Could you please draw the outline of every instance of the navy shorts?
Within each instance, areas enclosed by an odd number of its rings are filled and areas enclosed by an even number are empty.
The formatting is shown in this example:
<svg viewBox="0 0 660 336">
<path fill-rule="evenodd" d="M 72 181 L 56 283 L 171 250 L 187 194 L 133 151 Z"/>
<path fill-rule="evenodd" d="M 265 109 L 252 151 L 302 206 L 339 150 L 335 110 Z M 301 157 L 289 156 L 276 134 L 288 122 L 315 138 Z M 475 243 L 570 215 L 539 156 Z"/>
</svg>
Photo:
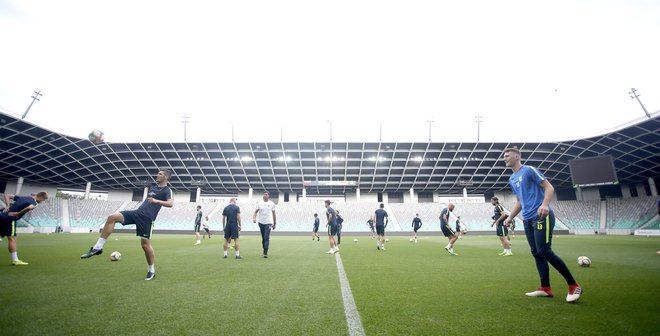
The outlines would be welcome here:
<svg viewBox="0 0 660 336">
<path fill-rule="evenodd" d="M 503 225 L 503 221 L 497 224 L 496 225 L 496 235 L 501 237 L 503 236 L 507 236 L 508 234 L 508 229 L 507 227 Z"/>
<path fill-rule="evenodd" d="M 376 225 L 376 231 L 377 235 L 382 236 L 386 235 L 385 234 L 385 226 L 383 225 Z"/>
<path fill-rule="evenodd" d="M 329 236 L 333 236 L 337 235 L 338 227 L 335 225 L 329 225 L 328 228 L 328 234 Z"/>
<path fill-rule="evenodd" d="M 445 225 L 441 224 L 441 228 L 442 232 L 443 233 L 445 237 L 450 237 L 454 235 L 456 233 L 450 229 L 450 228 Z"/>
<path fill-rule="evenodd" d="M 209 228 L 204 228 L 204 229 L 206 233 L 210 233 Z"/>
<path fill-rule="evenodd" d="M 415 231 L 413 232 L 417 232 L 420 228 L 420 226 L 414 226 L 413 230 Z"/>
<path fill-rule="evenodd" d="M 319 225 L 314 225 L 313 229 L 313 233 L 317 233 L 319 228 Z"/>
<path fill-rule="evenodd" d="M 194 228 L 194 232 L 200 232 L 200 228 L 201 224 L 195 224 Z"/>
<path fill-rule="evenodd" d="M 136 224 L 136 235 L 142 238 L 150 239 L 152 234 L 153 228 L 153 220 L 140 211 L 134 210 L 129 211 L 122 211 L 120 212 L 124 218 L 122 225 L 127 225 Z"/>
<path fill-rule="evenodd" d="M 224 238 L 227 239 L 235 239 L 239 238 L 239 233 L 238 224 L 236 223 L 234 224 L 226 224 L 226 226 L 224 232 Z"/>
<path fill-rule="evenodd" d="M 15 237 L 16 235 L 16 222 L 14 218 L 14 217 L 7 216 L 6 214 L 2 213 L 0 213 L 0 237 Z"/>
</svg>

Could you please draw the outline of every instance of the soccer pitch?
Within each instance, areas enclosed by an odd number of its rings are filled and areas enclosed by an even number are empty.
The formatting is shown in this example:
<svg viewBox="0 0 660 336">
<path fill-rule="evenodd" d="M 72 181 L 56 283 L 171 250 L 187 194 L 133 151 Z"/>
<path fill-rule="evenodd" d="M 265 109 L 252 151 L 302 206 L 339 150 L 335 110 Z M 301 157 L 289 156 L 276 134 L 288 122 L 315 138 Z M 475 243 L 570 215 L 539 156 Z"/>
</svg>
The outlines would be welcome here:
<svg viewBox="0 0 660 336">
<path fill-rule="evenodd" d="M 317 242 L 306 236 L 281 236 L 274 232 L 268 259 L 261 258 L 260 236 L 241 237 L 241 260 L 235 260 L 231 249 L 228 259 L 222 259 L 222 239 L 218 234 L 194 247 L 194 235 L 156 234 L 152 241 L 156 254 L 156 279 L 145 282 L 146 264 L 137 236 L 129 234 L 113 234 L 105 246 L 103 255 L 84 260 L 78 257 L 96 241 L 98 234 L 22 235 L 18 237 L 19 256 L 31 265 L 23 267 L 12 266 L 7 252 L 0 259 L 0 280 L 5 290 L 0 296 L 0 333 L 8 335 L 210 335 L 227 334 L 252 335 L 349 335 L 335 256 L 323 253 L 328 250 L 327 238 Z M 445 237 L 420 235 L 418 244 L 410 243 L 407 237 L 391 237 L 386 251 L 377 251 L 375 241 L 365 236 L 353 237 L 345 233 L 340 255 L 365 335 L 657 335 L 660 330 L 660 253 L 660 237 L 608 236 L 554 236 L 553 249 L 565 261 L 584 289 L 584 295 L 577 304 L 565 303 L 567 287 L 559 274 L 551 268 L 554 298 L 530 298 L 523 294 L 539 286 L 535 265 L 523 236 L 512 240 L 514 257 L 497 256 L 501 250 L 496 236 L 466 236 L 454 246 L 459 256 L 449 256 L 443 249 Z M 577 267 L 576 258 L 581 255 L 589 256 L 594 264 L 588 268 Z M 110 262 L 109 256 L 115 249 L 123 254 L 122 261 Z"/>
</svg>

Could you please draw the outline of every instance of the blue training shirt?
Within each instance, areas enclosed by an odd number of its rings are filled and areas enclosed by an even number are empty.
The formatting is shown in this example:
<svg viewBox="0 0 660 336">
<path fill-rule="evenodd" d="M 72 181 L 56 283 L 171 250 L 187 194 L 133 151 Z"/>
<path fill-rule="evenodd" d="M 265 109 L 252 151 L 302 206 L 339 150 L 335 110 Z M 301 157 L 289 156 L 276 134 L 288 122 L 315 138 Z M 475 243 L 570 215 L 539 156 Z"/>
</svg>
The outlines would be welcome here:
<svg viewBox="0 0 660 336">
<path fill-rule="evenodd" d="M 446 206 L 441 212 L 439 217 L 441 225 L 443 226 L 447 226 L 448 225 L 448 221 L 447 222 L 444 220 L 444 216 L 446 213 L 447 217 L 447 220 L 451 219 L 450 218 L 450 212 L 451 212 Z"/>
<path fill-rule="evenodd" d="M 329 206 L 326 210 L 326 217 L 328 221 L 329 225 L 336 226 L 337 226 L 337 218 L 336 213 L 334 209 L 330 207 Z"/>
<path fill-rule="evenodd" d="M 226 224 L 238 224 L 238 214 L 240 214 L 240 207 L 234 204 L 228 204 L 223 210 L 222 216 L 226 216 L 227 220 L 226 219 Z"/>
<path fill-rule="evenodd" d="M 544 196 L 544 190 L 541 186 L 541 183 L 546 179 L 544 175 L 534 167 L 523 165 L 517 172 L 513 173 L 509 179 L 509 182 L 511 189 L 518 198 L 522 208 L 522 215 L 525 220 L 536 218 L 538 209 L 543 202 Z"/>
<path fill-rule="evenodd" d="M 150 188 L 147 196 L 162 201 L 166 201 L 172 198 L 171 191 L 168 186 L 160 187 L 158 185 L 154 185 L 150 187 Z M 150 203 L 146 200 L 138 207 L 137 211 L 139 211 L 148 217 L 151 221 L 155 221 L 159 211 L 161 209 L 162 205 L 155 203 Z"/>
<path fill-rule="evenodd" d="M 385 218 L 389 216 L 388 215 L 386 211 L 384 209 L 380 208 L 376 210 L 375 209 L 376 225 L 379 226 L 383 226 L 385 223 Z"/>
<path fill-rule="evenodd" d="M 15 195 L 13 199 L 14 202 L 12 204 L 8 209 L 8 212 L 19 212 L 31 205 L 35 206 L 36 207 L 38 205 L 35 199 L 29 196 L 21 196 Z M 19 219 L 23 216 L 19 216 L 15 217 L 15 221 Z"/>
</svg>

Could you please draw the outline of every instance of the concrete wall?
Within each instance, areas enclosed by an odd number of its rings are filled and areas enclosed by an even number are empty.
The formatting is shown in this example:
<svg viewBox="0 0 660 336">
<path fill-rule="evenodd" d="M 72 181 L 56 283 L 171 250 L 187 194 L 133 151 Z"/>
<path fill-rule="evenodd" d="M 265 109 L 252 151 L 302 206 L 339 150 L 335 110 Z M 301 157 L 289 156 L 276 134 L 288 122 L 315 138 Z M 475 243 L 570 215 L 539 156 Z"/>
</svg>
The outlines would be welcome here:
<svg viewBox="0 0 660 336">
<path fill-rule="evenodd" d="M 599 187 L 588 187 L 584 188 L 581 188 L 582 199 L 580 199 L 586 201 L 593 200 L 600 200 L 600 192 L 598 188 Z M 578 200 L 580 200 L 579 197 Z"/>
<path fill-rule="evenodd" d="M 115 190 L 110 190 L 108 193 L 108 200 L 111 201 L 132 201 L 133 192 L 131 191 Z"/>
<path fill-rule="evenodd" d="M 191 194 L 195 194 L 195 191 L 191 192 L 185 191 L 176 191 L 178 192 L 172 191 L 173 195 L 172 197 L 173 197 L 174 202 L 190 202 L 190 200 Z"/>
<path fill-rule="evenodd" d="M 360 202 L 372 202 L 374 203 L 378 201 L 378 197 L 377 193 L 369 193 L 361 192 L 360 198 Z M 388 195 L 384 195 L 385 198 Z"/>
</svg>

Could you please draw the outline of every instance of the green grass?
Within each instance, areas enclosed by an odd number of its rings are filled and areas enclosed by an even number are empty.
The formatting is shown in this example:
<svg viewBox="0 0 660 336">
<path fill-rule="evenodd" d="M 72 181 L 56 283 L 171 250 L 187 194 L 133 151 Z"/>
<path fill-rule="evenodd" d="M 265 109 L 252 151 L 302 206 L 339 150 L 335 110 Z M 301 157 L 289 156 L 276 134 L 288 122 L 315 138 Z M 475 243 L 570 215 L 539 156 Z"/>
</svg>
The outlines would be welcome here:
<svg viewBox="0 0 660 336">
<path fill-rule="evenodd" d="M 325 254 L 328 241 L 312 242 L 309 237 L 272 236 L 270 259 L 261 258 L 260 237 L 249 236 L 242 237 L 242 260 L 222 259 L 221 239 L 217 236 L 193 248 L 193 235 L 155 235 L 153 241 L 157 257 L 155 281 L 144 281 L 146 266 L 138 237 L 126 234 L 114 234 L 106 245 L 104 254 L 84 261 L 78 257 L 96 241 L 97 234 L 33 235 L 19 235 L 19 256 L 31 265 L 24 267 L 11 267 L 7 252 L 1 253 L 0 278 L 4 290 L 0 297 L 0 323 L 2 334 L 23 335 L 130 335 L 212 335 L 224 333 L 243 335 L 267 334 L 290 335 L 346 335 L 347 331 L 335 258 Z M 556 236 L 553 248 L 569 265 L 575 277 L 585 288 L 583 299 L 577 304 L 565 304 L 566 285 L 557 272 L 551 269 L 554 298 L 528 298 L 523 294 L 538 287 L 538 276 L 526 243 L 520 236 L 513 241 L 514 257 L 500 257 L 497 237 L 491 236 L 467 236 L 455 246 L 461 256 L 451 257 L 442 249 L 447 240 L 440 237 L 422 237 L 416 245 L 402 237 L 391 237 L 386 251 L 376 251 L 375 244 L 369 237 L 360 237 L 357 244 L 346 234 L 342 248 L 341 257 L 367 335 L 653 335 L 660 331 L 660 256 L 655 252 L 660 246 L 659 237 L 607 236 Z M 589 268 L 578 268 L 575 259 L 581 255 L 588 255 L 594 264 Z M 122 251 L 123 257 L 120 262 L 109 262 L 109 253 L 114 250 Z"/>
</svg>

